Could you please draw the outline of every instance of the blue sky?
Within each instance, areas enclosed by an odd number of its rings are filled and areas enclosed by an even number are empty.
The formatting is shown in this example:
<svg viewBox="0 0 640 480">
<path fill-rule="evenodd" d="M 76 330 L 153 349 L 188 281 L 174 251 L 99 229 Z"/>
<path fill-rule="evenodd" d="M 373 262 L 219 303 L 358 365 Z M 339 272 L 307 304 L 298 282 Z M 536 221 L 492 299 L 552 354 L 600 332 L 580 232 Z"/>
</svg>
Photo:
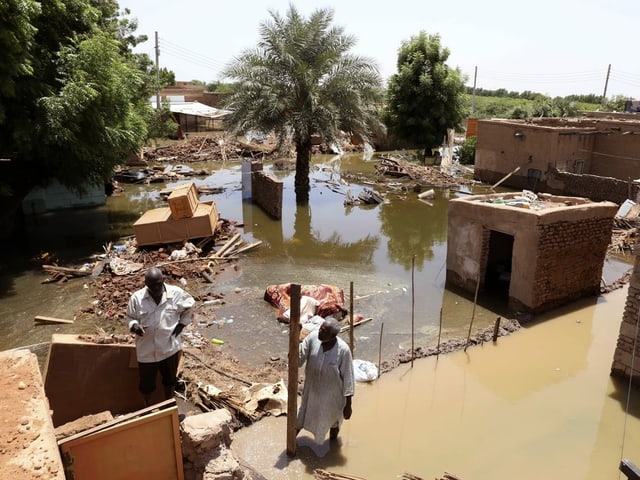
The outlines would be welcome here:
<svg viewBox="0 0 640 480">
<path fill-rule="evenodd" d="M 537 0 L 533 2 L 520 2 L 516 0 L 460 0 L 453 2 L 426 0 L 345 0 L 331 3 L 313 0 L 291 2 L 287 0 L 239 0 L 222 2 L 213 0 L 122 0 L 119 6 L 131 9 L 131 17 L 138 19 L 138 33 L 147 35 L 150 40 L 136 49 L 154 58 L 154 36 L 158 32 L 160 48 L 160 66 L 175 71 L 177 80 L 199 80 L 208 82 L 220 79 L 220 71 L 238 54 L 257 43 L 259 25 L 269 18 L 269 8 L 284 15 L 292 2 L 305 17 L 316 8 L 331 8 L 334 12 L 334 24 L 342 27 L 358 41 L 352 52 L 373 59 L 385 80 L 396 71 L 397 52 L 402 43 L 421 31 L 440 35 L 442 46 L 450 50 L 448 65 L 461 70 L 468 78 L 467 85 L 473 85 L 474 71 L 477 66 L 477 87 L 489 89 L 503 88 L 520 92 L 528 90 L 558 97 L 573 94 L 603 94 L 609 65 L 611 70 L 607 87 L 607 98 L 618 94 L 640 99 L 640 63 L 637 58 L 640 0 Z"/>
</svg>

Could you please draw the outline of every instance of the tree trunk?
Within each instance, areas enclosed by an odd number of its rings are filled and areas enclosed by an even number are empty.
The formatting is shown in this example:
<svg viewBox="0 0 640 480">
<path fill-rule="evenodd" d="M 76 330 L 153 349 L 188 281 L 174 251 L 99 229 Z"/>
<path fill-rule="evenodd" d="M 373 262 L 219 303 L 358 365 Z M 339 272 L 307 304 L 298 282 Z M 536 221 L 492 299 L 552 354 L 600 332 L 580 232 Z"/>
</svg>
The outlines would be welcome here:
<svg viewBox="0 0 640 480">
<path fill-rule="evenodd" d="M 309 178 L 311 151 L 311 141 L 296 143 L 296 164 L 295 183 L 296 203 L 300 205 L 309 204 L 309 193 L 310 189 Z"/>
</svg>

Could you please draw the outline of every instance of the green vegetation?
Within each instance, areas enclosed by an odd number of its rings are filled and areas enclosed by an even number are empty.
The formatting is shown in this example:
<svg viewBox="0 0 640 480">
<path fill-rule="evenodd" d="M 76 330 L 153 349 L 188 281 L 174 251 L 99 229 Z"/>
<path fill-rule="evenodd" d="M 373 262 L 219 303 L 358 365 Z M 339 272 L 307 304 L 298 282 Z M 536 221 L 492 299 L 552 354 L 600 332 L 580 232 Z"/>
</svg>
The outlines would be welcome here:
<svg viewBox="0 0 640 480">
<path fill-rule="evenodd" d="M 421 31 L 417 36 L 411 37 L 409 41 L 404 41 L 399 51 L 397 63 L 399 72 L 391 76 L 388 84 L 386 108 L 383 113 L 383 118 L 391 134 L 397 138 L 424 149 L 423 157 L 430 155 L 431 149 L 440 145 L 447 133 L 447 129 L 459 127 L 466 114 L 464 107 L 464 80 L 459 70 L 449 68 L 446 62 L 450 54 L 449 50 L 441 46 L 439 35 L 429 35 Z"/>
<path fill-rule="evenodd" d="M 53 179 L 81 192 L 88 183 L 101 184 L 112 175 L 114 166 L 125 162 L 128 155 L 140 147 L 147 135 L 145 116 L 150 107 L 147 100 L 153 90 L 154 82 L 148 57 L 131 54 L 131 48 L 146 38 L 134 36 L 135 22 L 119 16 L 117 3 L 112 0 L 97 2 L 90 0 L 61 0 L 53 2 L 37 2 L 33 0 L 6 0 L 0 3 L 0 49 L 4 55 L 0 67 L 0 157 L 7 160 L 0 162 L 0 239 L 9 238 L 22 199 L 34 186 L 45 185 Z"/>
<path fill-rule="evenodd" d="M 459 163 L 465 165 L 469 165 L 474 164 L 475 160 L 475 155 L 477 140 L 477 136 L 472 136 L 465 139 L 465 140 L 458 150 Z"/>
<path fill-rule="evenodd" d="M 235 133 L 240 134 L 253 130 L 261 132 L 274 132 L 282 144 L 291 140 L 296 150 L 295 192 L 297 204 L 307 204 L 309 199 L 309 173 L 313 135 L 319 135 L 326 144 L 335 143 L 337 130 L 353 132 L 366 140 L 372 129 L 382 128 L 375 107 L 380 90 L 381 78 L 372 60 L 347 53 L 355 43 L 354 37 L 345 34 L 343 28 L 332 26 L 333 14 L 332 9 L 317 9 L 306 20 L 291 3 L 286 17 L 270 10 L 271 19 L 260 26 L 260 40 L 256 48 L 243 52 L 225 72 L 225 77 L 236 81 L 236 87 L 224 104 L 232 112 L 227 123 Z"/>
<path fill-rule="evenodd" d="M 521 93 L 515 92 L 509 92 L 504 89 L 492 90 L 476 89 L 474 98 L 472 88 L 466 87 L 467 97 L 465 101 L 465 105 L 470 117 L 479 118 L 498 118 L 521 119 L 537 117 L 569 117 L 577 115 L 579 111 L 623 111 L 626 97 L 616 96 L 602 104 L 600 96 L 594 94 L 584 95 L 574 95 L 551 98 L 539 93 L 527 91 Z"/>
</svg>

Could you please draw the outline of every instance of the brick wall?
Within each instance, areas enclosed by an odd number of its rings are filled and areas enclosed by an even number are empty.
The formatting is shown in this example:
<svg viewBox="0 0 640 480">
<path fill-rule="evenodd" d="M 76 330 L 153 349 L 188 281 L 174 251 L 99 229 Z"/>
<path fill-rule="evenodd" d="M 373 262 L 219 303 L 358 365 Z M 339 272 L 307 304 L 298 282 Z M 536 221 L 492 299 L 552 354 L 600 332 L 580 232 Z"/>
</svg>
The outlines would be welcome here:
<svg viewBox="0 0 640 480">
<path fill-rule="evenodd" d="M 604 177 L 584 174 L 582 175 L 565 172 L 560 172 L 554 169 L 550 169 L 547 173 L 547 180 L 546 191 L 556 195 L 560 194 L 570 196 L 579 196 L 588 198 L 594 201 L 600 201 L 607 200 L 621 205 L 628 197 L 636 201 L 640 189 L 640 185 L 609 177 Z"/>
<path fill-rule="evenodd" d="M 607 247 L 610 241 L 612 225 L 612 218 L 589 218 L 581 221 L 571 222 L 564 221 L 539 226 L 538 263 L 533 287 L 536 309 L 547 309 L 575 299 L 598 294 Z"/>
<path fill-rule="evenodd" d="M 257 204 L 267 213 L 274 218 L 279 220 L 282 216 L 282 204 L 283 186 L 282 182 L 260 170 L 252 172 L 252 201 Z"/>
<path fill-rule="evenodd" d="M 640 384 L 640 338 L 638 338 L 638 323 L 640 315 L 640 256 L 637 256 L 629 286 L 626 303 L 617 344 L 611 369 L 611 376 L 629 378 L 631 376 L 636 384 Z M 635 359 L 634 356 L 634 343 L 635 345 Z"/>
</svg>

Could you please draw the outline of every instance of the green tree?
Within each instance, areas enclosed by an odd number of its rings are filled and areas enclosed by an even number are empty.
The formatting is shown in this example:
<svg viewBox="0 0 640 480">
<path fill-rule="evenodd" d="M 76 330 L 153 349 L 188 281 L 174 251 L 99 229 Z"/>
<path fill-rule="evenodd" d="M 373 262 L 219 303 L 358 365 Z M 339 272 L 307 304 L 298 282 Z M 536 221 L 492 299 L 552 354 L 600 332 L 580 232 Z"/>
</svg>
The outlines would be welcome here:
<svg viewBox="0 0 640 480">
<path fill-rule="evenodd" d="M 235 133 L 241 134 L 251 130 L 275 133 L 281 143 L 292 141 L 296 151 L 295 191 L 297 204 L 307 204 L 309 199 L 309 172 L 313 135 L 318 135 L 328 144 L 335 142 L 337 130 L 351 132 L 367 140 L 373 128 L 382 128 L 375 106 L 379 99 L 381 81 L 377 68 L 372 60 L 347 53 L 355 43 L 355 38 L 344 33 L 343 27 L 332 26 L 333 9 L 317 9 L 306 19 L 291 4 L 285 17 L 270 9 L 271 18 L 260 25 L 260 40 L 256 48 L 245 51 L 225 69 L 224 76 L 236 82 L 234 92 L 225 100 L 225 107 L 231 111 L 227 124 Z"/>
<path fill-rule="evenodd" d="M 452 69 L 446 64 L 450 51 L 440 45 L 440 35 L 429 35 L 423 31 L 408 41 L 403 42 L 398 54 L 397 67 L 398 72 L 390 77 L 387 92 L 387 108 L 385 119 L 390 132 L 399 139 L 408 141 L 419 147 L 424 148 L 424 156 L 430 155 L 431 149 L 440 145 L 449 128 L 458 128 L 465 117 L 465 93 L 464 78 L 458 68 Z"/>
<path fill-rule="evenodd" d="M 111 176 L 114 166 L 121 163 L 142 144 L 146 135 L 144 113 L 148 107 L 145 73 L 139 70 L 136 60 L 129 52 L 129 45 L 137 39 L 121 35 L 131 31 L 131 24 L 118 22 L 118 5 L 115 1 L 63 0 L 47 2 L 34 2 L 27 0 L 8 0 L 0 4 L 0 48 L 8 47 L 12 53 L 0 68 L 3 79 L 0 95 L 0 158 L 6 159 L 0 163 L 0 239 L 9 238 L 22 199 L 34 186 L 43 185 L 56 178 L 66 186 L 80 191 L 89 183 L 101 183 Z"/>
</svg>

